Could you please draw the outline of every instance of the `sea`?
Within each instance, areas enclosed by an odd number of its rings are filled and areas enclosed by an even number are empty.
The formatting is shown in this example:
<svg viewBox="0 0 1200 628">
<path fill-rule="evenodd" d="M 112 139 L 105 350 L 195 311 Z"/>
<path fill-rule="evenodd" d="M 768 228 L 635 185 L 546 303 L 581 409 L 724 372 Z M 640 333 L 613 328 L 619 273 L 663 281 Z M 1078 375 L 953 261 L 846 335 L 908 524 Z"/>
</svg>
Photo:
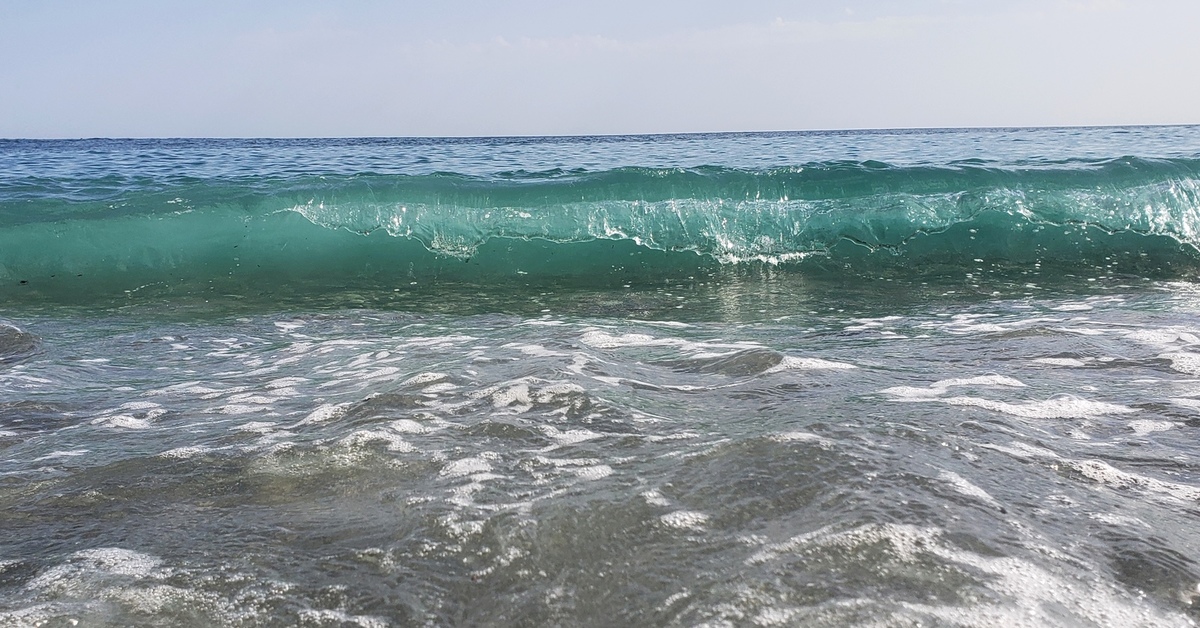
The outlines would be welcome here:
<svg viewBox="0 0 1200 628">
<path fill-rule="evenodd" d="M 1195 626 L 1200 609 L 1200 126 L 846 131 L 575 137 L 452 138 L 0 140 L 0 626 L 1115 626 Z"/>
</svg>

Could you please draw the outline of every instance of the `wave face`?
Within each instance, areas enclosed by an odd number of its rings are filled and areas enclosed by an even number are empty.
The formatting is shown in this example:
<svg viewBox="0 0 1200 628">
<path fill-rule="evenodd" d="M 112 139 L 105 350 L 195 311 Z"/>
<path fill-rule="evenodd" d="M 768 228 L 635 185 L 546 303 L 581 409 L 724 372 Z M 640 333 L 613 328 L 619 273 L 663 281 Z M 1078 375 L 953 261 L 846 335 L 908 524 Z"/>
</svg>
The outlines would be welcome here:
<svg viewBox="0 0 1200 628">
<path fill-rule="evenodd" d="M 765 167 L 741 164 L 589 167 L 577 153 L 588 138 L 578 138 L 565 168 L 488 170 L 464 161 L 355 171 L 387 160 L 331 168 L 342 145 L 316 146 L 323 163 L 262 164 L 246 152 L 188 161 L 211 147 L 131 142 L 100 147 L 57 142 L 0 144 L 9 174 L 0 181 L 0 283 L 5 297 L 122 293 L 152 286 L 183 291 L 217 288 L 228 293 L 281 285 L 402 287 L 415 282 L 592 281 L 651 282 L 768 265 L 786 272 L 856 275 L 969 272 L 982 266 L 1016 273 L 1049 266 L 1080 272 L 1142 276 L 1186 276 L 1200 266 L 1200 158 L 1188 154 L 1157 157 L 959 159 L 915 161 L 893 148 L 891 161 L 831 159 Z M 512 148 L 485 144 L 464 148 L 477 160 Z M 459 172 L 427 170 L 445 164 L 461 166 Z M 610 137 L 599 142 L 629 149 Z M 960 134 L 956 146 L 974 137 Z"/>
</svg>

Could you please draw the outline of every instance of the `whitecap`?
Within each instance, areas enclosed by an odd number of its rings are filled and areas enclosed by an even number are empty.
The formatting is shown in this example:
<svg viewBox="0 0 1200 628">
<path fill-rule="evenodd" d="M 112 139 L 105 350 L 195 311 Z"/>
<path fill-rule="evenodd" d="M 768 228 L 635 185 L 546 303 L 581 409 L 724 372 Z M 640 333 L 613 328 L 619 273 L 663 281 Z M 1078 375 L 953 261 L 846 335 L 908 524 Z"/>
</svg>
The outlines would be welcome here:
<svg viewBox="0 0 1200 628">
<path fill-rule="evenodd" d="M 833 361 L 817 358 L 805 358 L 789 356 L 784 356 L 780 363 L 765 370 L 764 373 L 775 373 L 790 370 L 846 370 L 859 368 L 854 365 L 846 363 Z"/>
<path fill-rule="evenodd" d="M 1040 364 L 1044 364 L 1052 366 L 1073 367 L 1083 367 L 1087 366 L 1087 362 L 1073 358 L 1038 358 L 1031 361 Z"/>
<path fill-rule="evenodd" d="M 326 422 L 339 416 L 343 413 L 348 404 L 323 404 L 311 412 L 297 424 L 299 425 Z"/>
<path fill-rule="evenodd" d="M 1200 375 L 1200 354 L 1188 352 L 1173 352 L 1161 354 L 1157 357 L 1171 361 L 1171 368 L 1179 372 L 1191 375 Z"/>
<path fill-rule="evenodd" d="M 554 427 L 546 425 L 541 427 L 541 429 L 545 435 L 553 440 L 560 446 L 573 444 L 601 437 L 601 434 L 585 429 L 573 429 L 561 431 Z"/>
<path fill-rule="evenodd" d="M 449 377 L 449 375 L 445 373 L 431 372 L 422 372 L 410 377 L 400 384 L 402 386 L 406 386 L 426 384 L 438 381 Z"/>
<path fill-rule="evenodd" d="M 579 477 L 586 480 L 598 480 L 612 475 L 614 471 L 610 465 L 590 465 L 573 469 L 573 472 Z"/>
<path fill-rule="evenodd" d="M 781 442 L 816 442 L 828 444 L 830 441 L 820 436 L 807 432 L 795 431 L 771 435 L 770 440 Z"/>
<path fill-rule="evenodd" d="M 1186 501 L 1195 501 L 1200 500 L 1200 488 L 1177 483 L 1164 481 L 1120 470 L 1105 462 L 1099 460 L 1069 461 L 1070 466 L 1086 477 L 1100 483 L 1114 488 L 1131 489 L 1138 489 L 1154 493 L 1161 494 Z"/>
<path fill-rule="evenodd" d="M 151 427 L 151 423 L 147 420 L 143 418 L 137 418 L 130 415 L 121 414 L 112 416 L 98 418 L 92 421 L 92 425 L 102 425 L 112 427 L 117 427 L 127 429 L 137 429 L 135 430 L 147 429 Z"/>
<path fill-rule="evenodd" d="M 1085 418 L 1102 415 L 1130 413 L 1137 411 L 1132 408 L 1120 405 L 1083 399 L 1069 395 L 1065 395 L 1048 400 L 1010 403 L 974 397 L 953 397 L 935 400 L 952 405 L 973 406 L 1023 418 L 1040 419 Z"/>
<path fill-rule="evenodd" d="M 64 593 L 81 589 L 85 580 L 104 575 L 144 578 L 158 575 L 161 559 L 155 556 L 117 547 L 105 547 L 78 551 L 69 556 L 66 562 L 44 570 L 26 584 L 28 588 Z"/>
<path fill-rule="evenodd" d="M 158 457 L 166 458 L 187 459 L 210 451 L 210 448 L 203 446 L 184 446 L 161 452 Z"/>
<path fill-rule="evenodd" d="M 341 610 L 323 609 L 302 609 L 298 614 L 303 624 L 323 625 L 327 624 L 341 626 L 353 625 L 362 628 L 387 628 L 390 624 L 386 619 L 371 615 L 354 615 Z"/>
<path fill-rule="evenodd" d="M 479 457 L 473 457 L 453 461 L 445 465 L 441 471 L 442 476 L 457 477 L 480 473 L 490 472 L 493 468 L 487 461 Z"/>
<path fill-rule="evenodd" d="M 1173 422 L 1148 420 L 1147 419 L 1131 421 L 1128 425 L 1138 436 L 1145 436 L 1154 432 L 1167 431 L 1176 425 Z"/>
<path fill-rule="evenodd" d="M 641 493 L 640 496 L 649 504 L 654 506 L 665 507 L 670 506 L 670 501 L 665 498 L 658 490 L 648 490 Z"/>
<path fill-rule="evenodd" d="M 376 430 L 362 430 L 353 432 L 339 441 L 343 445 L 352 447 L 373 442 L 383 442 L 387 450 L 397 452 L 406 453 L 416 451 L 416 447 L 406 441 L 396 432 L 384 429 Z"/>
<path fill-rule="evenodd" d="M 896 397 L 900 400 L 930 400 L 946 393 L 953 387 L 1027 387 L 1024 383 L 1014 378 L 995 374 L 966 378 L 954 378 L 937 381 L 925 387 L 899 386 L 881 390 L 880 393 Z"/>
<path fill-rule="evenodd" d="M 704 513 L 693 511 L 680 510 L 662 515 L 658 518 L 665 526 L 678 529 L 703 530 L 710 517 Z"/>
<path fill-rule="evenodd" d="M 309 381 L 309 378 L 299 377 L 281 377 L 266 383 L 265 387 L 269 389 L 285 388 L 289 388 Z"/>
<path fill-rule="evenodd" d="M 982 501 L 992 506 L 999 507 L 999 502 L 983 489 L 972 483 L 956 473 L 950 471 L 942 470 L 939 474 L 939 479 L 949 484 L 957 491 L 962 494 Z"/>
</svg>

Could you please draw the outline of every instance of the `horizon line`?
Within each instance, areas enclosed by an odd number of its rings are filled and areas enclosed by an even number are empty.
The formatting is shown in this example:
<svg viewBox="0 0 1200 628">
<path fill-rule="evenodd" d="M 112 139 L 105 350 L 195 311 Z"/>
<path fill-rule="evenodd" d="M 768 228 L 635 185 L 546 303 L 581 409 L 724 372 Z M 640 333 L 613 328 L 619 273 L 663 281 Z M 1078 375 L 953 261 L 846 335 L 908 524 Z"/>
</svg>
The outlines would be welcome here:
<svg viewBox="0 0 1200 628">
<path fill-rule="evenodd" d="M 112 141 L 133 140 L 354 140 L 483 140 L 506 139 L 572 139 L 740 135 L 771 135 L 871 132 L 885 133 L 892 132 L 947 131 L 951 132 L 1080 129 L 1159 128 L 1200 126 L 1200 122 L 1189 123 L 1109 124 L 1095 124 L 966 126 L 857 127 L 778 130 L 648 132 L 620 133 L 536 134 L 464 135 L 355 135 L 339 136 L 333 135 L 293 136 L 115 136 L 47 137 L 0 137 L 0 141 L 85 141 L 108 140 Z"/>
</svg>

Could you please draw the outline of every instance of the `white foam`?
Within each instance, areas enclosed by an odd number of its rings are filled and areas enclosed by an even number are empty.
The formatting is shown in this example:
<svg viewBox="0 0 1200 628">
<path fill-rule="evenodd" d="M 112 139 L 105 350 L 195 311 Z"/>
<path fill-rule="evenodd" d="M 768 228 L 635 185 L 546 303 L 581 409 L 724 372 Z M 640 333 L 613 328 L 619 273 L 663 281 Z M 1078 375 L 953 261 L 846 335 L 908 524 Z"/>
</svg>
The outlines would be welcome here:
<svg viewBox="0 0 1200 628">
<path fill-rule="evenodd" d="M 1131 413 L 1136 411 L 1132 408 L 1110 403 L 1087 400 L 1067 395 L 1046 400 L 1014 403 L 1010 403 L 974 397 L 953 397 L 935 400 L 952 405 L 967 406 L 974 406 L 1022 418 L 1043 419 L 1085 418 L 1103 415 Z"/>
<path fill-rule="evenodd" d="M 311 412 L 297 424 L 304 425 L 302 424 L 322 423 L 333 419 L 341 415 L 347 406 L 347 404 L 322 404 Z"/>
<path fill-rule="evenodd" d="M 533 357 L 562 357 L 570 354 L 548 349 L 540 345 L 533 344 L 509 343 L 501 346 L 505 348 L 515 349 L 526 355 Z"/>
<path fill-rule="evenodd" d="M 911 563 L 926 548 L 934 544 L 939 531 L 906 524 L 888 524 L 869 524 L 841 532 L 817 536 L 816 542 L 824 546 L 853 548 L 880 543 L 887 543 L 891 548 L 893 556 L 898 560 Z"/>
<path fill-rule="evenodd" d="M 587 392 L 583 387 L 573 383 L 565 382 L 558 382 L 543 387 L 538 390 L 535 396 L 537 402 L 545 404 L 553 402 L 556 397 L 575 395 Z"/>
<path fill-rule="evenodd" d="M 353 615 L 341 610 L 321 609 L 303 609 L 298 614 L 304 625 L 311 623 L 317 625 L 333 625 L 344 626 L 349 624 L 363 628 L 386 628 L 390 625 L 388 621 L 380 617 L 369 615 Z"/>
<path fill-rule="evenodd" d="M 941 529 L 893 524 L 870 524 L 842 532 L 832 532 L 828 527 L 794 537 L 783 543 L 769 546 L 746 561 L 753 564 L 774 560 L 782 554 L 819 546 L 857 548 L 886 542 L 895 561 L 912 562 L 923 555 L 937 558 L 981 574 L 981 584 L 993 593 L 984 597 L 972 596 L 961 605 L 940 605 L 901 601 L 881 608 L 878 600 L 839 600 L 834 605 L 789 609 L 769 608 L 759 614 L 769 624 L 778 620 L 797 625 L 821 623 L 845 624 L 869 614 L 892 610 L 892 617 L 880 617 L 879 625 L 949 625 L 978 627 L 1007 626 L 1030 627 L 1074 623 L 1103 626 L 1189 626 L 1193 624 L 1183 614 L 1162 611 L 1142 596 L 1131 595 L 1122 588 L 1095 575 L 1101 571 L 1082 566 L 1049 548 L 1038 548 L 1037 555 L 1065 562 L 1078 577 L 1070 577 L 1021 558 L 978 555 L 943 542 Z M 842 615 L 850 609 L 853 615 Z"/>
<path fill-rule="evenodd" d="M 356 374 L 356 378 L 360 381 L 384 379 L 389 378 L 393 378 L 402 370 L 397 367 L 386 366 L 377 368 L 373 370 L 363 372 Z"/>
<path fill-rule="evenodd" d="M 735 342 L 731 343 L 715 342 L 697 342 L 676 338 L 658 338 L 645 334 L 629 334 L 615 335 L 592 329 L 584 332 L 580 338 L 581 343 L 590 347 L 598 349 L 613 349 L 631 347 L 675 347 L 691 353 L 700 353 L 710 351 L 714 349 L 724 349 L 743 350 L 757 348 L 762 348 L 762 344 L 751 342 Z"/>
<path fill-rule="evenodd" d="M 407 379 L 399 385 L 403 386 L 418 385 L 432 383 L 448 377 L 450 376 L 445 373 L 431 372 L 422 372 Z"/>
<path fill-rule="evenodd" d="M 1084 418 L 1102 415 L 1136 412 L 1131 408 L 1120 405 L 1083 399 L 1070 395 L 1063 395 L 1046 400 L 1017 402 L 1013 403 L 969 396 L 941 397 L 953 387 L 968 386 L 1001 387 L 1027 387 L 1024 383 L 1011 377 L 996 375 L 978 377 L 941 380 L 924 388 L 903 386 L 884 389 L 879 392 L 890 396 L 896 401 L 907 402 L 937 402 L 961 406 L 973 406 L 1024 418 L 1043 419 L 1070 418 Z"/>
<path fill-rule="evenodd" d="M 490 472 L 493 468 L 487 461 L 479 457 L 472 457 L 453 461 L 444 466 L 440 475 L 452 477 L 457 477 L 480 473 Z"/>
<path fill-rule="evenodd" d="M 859 368 L 854 365 L 846 363 L 831 361 L 818 358 L 804 358 L 789 356 L 784 356 L 780 363 L 767 369 L 764 373 L 775 373 L 790 370 L 846 370 Z"/>
<path fill-rule="evenodd" d="M 249 432 L 263 434 L 275 431 L 275 427 L 277 423 L 273 422 L 255 421 L 251 421 L 233 428 L 237 431 Z"/>
<path fill-rule="evenodd" d="M 412 337 L 403 341 L 400 346 L 407 347 L 417 347 L 434 348 L 452 344 L 460 344 L 477 340 L 479 338 L 465 335 L 452 334 L 445 336 Z"/>
<path fill-rule="evenodd" d="M 129 402 L 121 405 L 120 409 L 135 411 L 140 410 L 149 410 L 161 408 L 160 404 L 150 402 L 139 401 L 135 402 Z"/>
<path fill-rule="evenodd" d="M 1191 375 L 1200 375 L 1200 354 L 1188 352 L 1172 352 L 1162 354 L 1158 357 L 1171 360 L 1171 368 L 1179 372 Z"/>
<path fill-rule="evenodd" d="M 1008 331 L 1009 328 L 1001 324 L 989 323 L 954 323 L 946 327 L 946 332 L 957 335 L 997 333 Z"/>
<path fill-rule="evenodd" d="M 949 484 L 961 494 L 980 500 L 992 506 L 999 507 L 999 502 L 988 493 L 986 491 L 957 474 L 953 472 L 942 470 L 939 474 L 939 479 Z"/>
<path fill-rule="evenodd" d="M 585 332 L 580 339 L 582 343 L 593 348 L 606 349 L 629 347 L 658 346 L 679 344 L 677 341 L 660 339 L 644 334 L 624 334 L 619 336 L 593 330 Z"/>
<path fill-rule="evenodd" d="M 891 546 L 892 553 L 899 561 L 912 561 L 919 552 L 931 544 L 936 536 L 937 531 L 904 524 L 866 524 L 866 525 L 835 533 L 833 526 L 827 526 L 795 536 L 781 543 L 767 545 L 764 549 L 751 556 L 746 562 L 752 565 L 774 560 L 782 554 L 791 553 L 809 546 L 838 547 L 852 548 L 885 542 Z"/>
<path fill-rule="evenodd" d="M 545 425 L 540 428 L 545 435 L 553 440 L 560 446 L 573 444 L 601 437 L 601 434 L 584 429 L 573 429 L 561 431 L 552 426 Z"/>
<path fill-rule="evenodd" d="M 670 501 L 665 498 L 658 490 L 648 490 L 641 493 L 640 495 L 648 504 L 661 507 L 666 507 L 670 506 Z"/>
<path fill-rule="evenodd" d="M 283 377 L 271 381 L 265 384 L 265 387 L 269 389 L 288 388 L 302 384 L 309 381 L 309 378 L 299 377 Z"/>
<path fill-rule="evenodd" d="M 0 611 L 0 625 L 16 628 L 40 628 L 51 624 L 52 619 L 68 613 L 61 603 L 43 603 L 7 611 Z M 62 625 L 79 626 L 79 620 L 71 617 Z"/>
<path fill-rule="evenodd" d="M 1200 488 L 1172 482 L 1168 482 L 1119 470 L 1107 463 L 1099 460 L 1086 460 L 1082 461 L 1072 461 L 1068 464 L 1086 477 L 1100 483 L 1114 488 L 1125 489 L 1138 489 L 1175 498 L 1186 501 L 1195 501 L 1200 500 Z"/>
<path fill-rule="evenodd" d="M 518 411 L 526 411 L 532 406 L 532 402 L 529 392 L 529 385 L 522 383 L 497 391 L 491 395 L 494 408 L 502 408 L 510 406 L 517 406 Z"/>
<path fill-rule="evenodd" d="M 946 390 L 930 387 L 897 386 L 881 390 L 880 393 L 888 395 L 892 397 L 897 401 L 924 401 L 937 400 L 939 395 L 945 394 Z"/>
<path fill-rule="evenodd" d="M 1026 384 L 1014 378 L 995 374 L 980 376 L 968 378 L 954 378 L 935 382 L 929 387 L 934 388 L 945 389 L 960 386 L 1014 387 L 1026 387 Z"/>
<path fill-rule="evenodd" d="M 703 530 L 710 517 L 705 513 L 683 510 L 679 510 L 666 514 L 662 515 L 659 519 L 664 526 L 679 529 Z"/>
<path fill-rule="evenodd" d="M 55 451 L 40 457 L 34 459 L 35 462 L 64 457 L 72 457 L 83 456 L 90 451 L 86 449 L 79 449 L 77 450 L 73 450 Z"/>
<path fill-rule="evenodd" d="M 362 430 L 353 432 L 339 441 L 342 444 L 350 447 L 375 442 L 381 442 L 385 444 L 387 450 L 405 453 L 416 451 L 415 447 L 406 441 L 396 432 L 386 429 L 379 429 L 375 430 Z"/>
<path fill-rule="evenodd" d="M 187 459 L 207 452 L 212 449 L 204 446 L 184 446 L 162 452 L 157 456 L 165 458 Z"/>
<path fill-rule="evenodd" d="M 28 588 L 60 593 L 68 593 L 80 589 L 86 580 L 103 575 L 146 578 L 158 575 L 162 560 L 151 555 L 116 547 L 83 550 L 70 555 L 65 563 L 48 568 L 40 573 L 26 584 Z"/>
<path fill-rule="evenodd" d="M 614 471 L 610 465 L 590 465 L 588 466 L 580 467 L 573 470 L 576 475 L 585 480 L 598 480 L 612 475 Z"/>
<path fill-rule="evenodd" d="M 1041 458 L 1046 459 L 1060 459 L 1059 455 L 1053 451 L 1045 448 L 1033 446 L 1015 440 L 1010 447 L 985 443 L 979 446 L 983 448 L 998 451 L 1019 459 L 1025 460 Z"/>
<path fill-rule="evenodd" d="M 1200 412 L 1200 399 L 1186 398 L 1179 397 L 1181 398 L 1171 398 L 1170 401 L 1175 404 L 1181 407 Z"/>
<path fill-rule="evenodd" d="M 410 419 L 400 419 L 390 422 L 389 427 L 393 430 L 399 433 L 414 434 L 423 434 L 435 431 L 435 429 L 429 426 Z"/>
<path fill-rule="evenodd" d="M 1153 347 L 1164 348 L 1180 345 L 1193 345 L 1200 344 L 1200 339 L 1189 330 L 1185 330 L 1169 328 L 1161 329 L 1146 329 L 1133 331 L 1125 334 L 1123 338 Z"/>
<path fill-rule="evenodd" d="M 984 556 L 939 545 L 931 547 L 931 553 L 939 557 L 979 571 L 988 576 L 988 588 L 994 591 L 999 601 L 993 603 L 979 602 L 958 606 L 940 606 L 902 601 L 901 607 L 930 617 L 931 623 L 975 627 L 1010 626 L 1024 628 L 1058 625 L 1080 625 L 1161 628 L 1195 625 L 1182 614 L 1168 614 L 1140 596 L 1134 597 L 1118 587 L 1091 574 L 1076 579 L 1065 577 L 1030 561 L 1018 558 Z"/>
<path fill-rule="evenodd" d="M 239 392 L 246 389 L 243 387 L 236 387 L 232 389 L 218 389 L 202 385 L 198 382 L 186 382 L 183 383 L 149 391 L 143 394 L 148 396 L 163 395 L 169 395 L 183 393 L 196 396 L 202 399 L 212 399 L 227 393 Z"/>
<path fill-rule="evenodd" d="M 1132 516 L 1121 515 L 1110 513 L 1092 513 L 1088 516 L 1093 519 L 1109 525 L 1127 527 L 1136 527 L 1149 530 L 1153 527 L 1139 518 Z"/>
<path fill-rule="evenodd" d="M 216 411 L 222 414 L 235 415 L 240 415 L 264 412 L 269 411 L 268 407 L 261 405 L 239 404 L 227 404 L 217 408 Z"/>
<path fill-rule="evenodd" d="M 915 400 L 924 401 L 947 393 L 950 388 L 971 386 L 976 387 L 1027 387 L 1024 383 L 1014 378 L 995 374 L 966 378 L 954 378 L 937 381 L 925 387 L 900 386 L 888 388 L 880 391 L 880 393 L 896 397 L 900 400 Z"/>
<path fill-rule="evenodd" d="M 1085 361 L 1073 358 L 1039 358 L 1032 360 L 1035 363 L 1044 364 L 1053 366 L 1074 367 L 1083 367 L 1087 365 Z"/>
<path fill-rule="evenodd" d="M 364 340 L 338 339 L 325 341 L 321 343 L 322 347 L 339 347 L 343 346 L 352 347 L 369 344 L 369 342 Z"/>
<path fill-rule="evenodd" d="M 660 611 L 666 611 L 676 603 L 691 596 L 691 591 L 684 589 L 683 590 L 668 596 L 657 609 Z"/>
<path fill-rule="evenodd" d="M 630 319 L 630 322 L 638 324 L 647 325 L 656 327 L 675 328 L 690 328 L 694 326 L 687 323 L 676 321 L 657 321 L 637 319 Z"/>
<path fill-rule="evenodd" d="M 536 319 L 534 320 L 529 320 L 523 321 L 517 324 L 519 326 L 534 326 L 557 327 L 564 326 L 568 324 L 563 321 L 546 319 Z"/>
<path fill-rule="evenodd" d="M 227 397 L 229 401 L 236 404 L 246 404 L 271 405 L 275 403 L 279 400 L 277 396 L 260 395 L 255 393 L 241 393 Z"/>
<path fill-rule="evenodd" d="M 780 608 L 772 607 L 770 608 L 762 609 L 757 613 L 753 619 L 754 624 L 760 626 L 785 626 L 792 625 L 792 620 L 800 611 L 800 609 L 794 608 Z"/>
<path fill-rule="evenodd" d="M 778 442 L 813 442 L 820 443 L 825 445 L 832 444 L 828 439 L 812 433 L 799 431 L 788 432 L 771 435 L 769 439 Z"/>
<path fill-rule="evenodd" d="M 1108 330 L 1085 327 L 1061 327 L 1054 330 L 1086 336 L 1098 336 L 1107 334 Z"/>
<path fill-rule="evenodd" d="M 147 420 L 142 418 L 137 418 L 130 415 L 121 414 L 112 416 L 98 418 L 92 421 L 92 425 L 99 425 L 129 429 L 147 429 L 151 427 L 151 423 Z"/>
<path fill-rule="evenodd" d="M 717 352 L 711 351 L 703 351 L 691 354 L 689 357 L 696 360 L 706 360 L 720 358 L 734 355 L 738 353 L 737 349 L 736 350 L 722 351 Z"/>
<path fill-rule="evenodd" d="M 1167 431 L 1174 427 L 1175 423 L 1166 421 L 1140 420 L 1130 421 L 1128 425 L 1137 435 L 1144 436 L 1154 432 Z"/>
<path fill-rule="evenodd" d="M 768 545 L 763 549 L 749 557 L 745 562 L 750 565 L 759 564 L 777 559 L 781 554 L 790 553 L 810 543 L 820 536 L 828 534 L 832 527 L 826 526 L 816 530 L 800 534 L 792 537 L 786 541 Z"/>
</svg>

